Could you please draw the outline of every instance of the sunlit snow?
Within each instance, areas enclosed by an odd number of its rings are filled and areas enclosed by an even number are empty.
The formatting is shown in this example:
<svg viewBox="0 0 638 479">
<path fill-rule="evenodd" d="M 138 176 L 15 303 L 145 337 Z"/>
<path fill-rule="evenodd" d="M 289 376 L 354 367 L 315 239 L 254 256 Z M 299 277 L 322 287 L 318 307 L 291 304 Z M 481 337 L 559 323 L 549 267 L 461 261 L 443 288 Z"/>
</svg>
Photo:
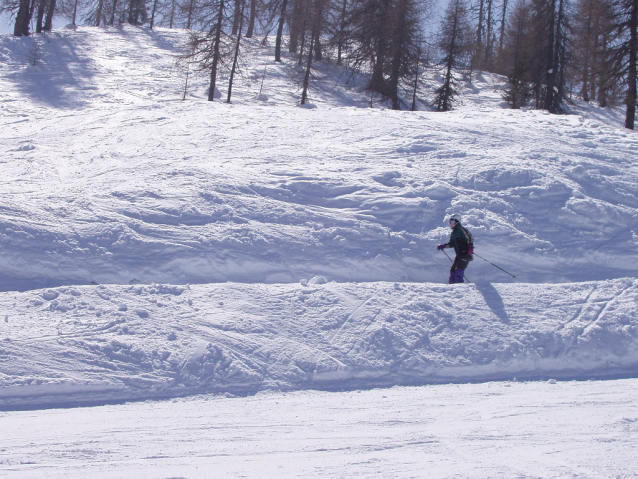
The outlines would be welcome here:
<svg viewBox="0 0 638 479">
<path fill-rule="evenodd" d="M 221 101 L 207 102 L 207 77 L 191 72 L 184 102 L 185 72 L 175 61 L 187 34 L 183 31 L 122 28 L 64 30 L 28 38 L 0 37 L 0 286 L 0 475 L 29 478 L 122 477 L 459 477 L 476 478 L 637 477 L 638 412 L 635 405 L 638 365 L 638 135 L 622 127 L 622 112 L 575 103 L 569 115 L 556 116 L 540 111 L 507 109 L 500 97 L 503 78 L 475 72 L 454 112 L 395 111 L 364 90 L 365 78 L 348 74 L 329 62 L 318 62 L 310 93 L 311 108 L 298 108 L 300 72 L 293 57 L 276 65 L 270 44 L 247 40 L 231 103 L 225 103 L 226 77 L 219 82 Z M 467 271 L 468 285 L 446 285 L 450 260 L 435 248 L 450 236 L 445 217 L 458 212 L 474 236 L 477 255 Z M 427 100 L 438 79 L 430 71 L 420 84 L 420 97 Z M 33 66 L 34 42 L 42 56 Z"/>
</svg>

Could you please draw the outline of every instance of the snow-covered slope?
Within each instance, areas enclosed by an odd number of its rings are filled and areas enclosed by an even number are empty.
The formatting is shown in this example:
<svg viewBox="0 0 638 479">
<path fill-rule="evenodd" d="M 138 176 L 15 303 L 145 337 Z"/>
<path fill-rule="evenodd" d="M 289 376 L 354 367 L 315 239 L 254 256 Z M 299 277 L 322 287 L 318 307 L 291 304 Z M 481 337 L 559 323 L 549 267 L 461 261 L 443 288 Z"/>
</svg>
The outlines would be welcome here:
<svg viewBox="0 0 638 479">
<path fill-rule="evenodd" d="M 186 32 L 125 27 L 118 29 L 80 28 L 32 38 L 0 37 L 1 184 L 0 195 L 0 404 L 8 406 L 164 396 L 206 391 L 253 391 L 263 388 L 329 388 L 519 377 L 604 377 L 638 372 L 635 271 L 638 267 L 638 135 L 622 128 L 615 112 L 577 105 L 572 116 L 552 116 L 539 111 L 513 111 L 502 107 L 497 77 L 479 74 L 463 93 L 463 104 L 451 113 L 392 111 L 377 104 L 371 109 L 360 78 L 347 85 L 337 80 L 349 77 L 328 62 L 320 63 L 310 95 L 313 108 L 297 108 L 299 93 L 294 58 L 275 65 L 270 47 L 248 42 L 231 103 L 206 101 L 206 75 L 190 76 L 186 102 L 182 100 L 185 77 L 174 61 Z M 474 235 L 478 256 L 467 271 L 473 285 L 445 286 L 449 260 L 434 247 L 448 238 L 445 215 L 459 212 Z M 433 87 L 435 75 L 426 76 L 421 86 L 424 98 Z M 31 66 L 34 41 L 38 42 L 42 60 Z M 515 280 L 482 258 L 516 275 Z"/>
</svg>

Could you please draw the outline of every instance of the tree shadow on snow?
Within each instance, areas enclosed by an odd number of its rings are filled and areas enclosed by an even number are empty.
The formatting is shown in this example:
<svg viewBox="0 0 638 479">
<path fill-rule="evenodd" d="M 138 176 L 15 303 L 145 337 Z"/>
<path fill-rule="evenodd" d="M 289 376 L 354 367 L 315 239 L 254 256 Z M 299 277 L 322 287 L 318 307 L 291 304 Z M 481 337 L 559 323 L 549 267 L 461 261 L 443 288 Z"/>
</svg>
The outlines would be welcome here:
<svg viewBox="0 0 638 479">
<path fill-rule="evenodd" d="M 93 78 L 95 69 L 92 59 L 78 52 L 73 42 L 66 38 L 59 36 L 43 34 L 36 34 L 20 39 L 25 43 L 20 53 L 25 56 L 18 61 L 24 61 L 27 66 L 6 77 L 14 82 L 23 95 L 35 101 L 55 108 L 70 109 L 81 107 L 86 102 L 83 98 L 84 90 L 94 90 Z M 33 66 L 34 54 L 38 57 Z"/>
<path fill-rule="evenodd" d="M 510 319 L 506 311 L 501 295 L 491 283 L 476 283 L 475 285 L 477 289 L 482 295 L 487 305 L 496 316 L 504 323 L 509 323 Z"/>
</svg>

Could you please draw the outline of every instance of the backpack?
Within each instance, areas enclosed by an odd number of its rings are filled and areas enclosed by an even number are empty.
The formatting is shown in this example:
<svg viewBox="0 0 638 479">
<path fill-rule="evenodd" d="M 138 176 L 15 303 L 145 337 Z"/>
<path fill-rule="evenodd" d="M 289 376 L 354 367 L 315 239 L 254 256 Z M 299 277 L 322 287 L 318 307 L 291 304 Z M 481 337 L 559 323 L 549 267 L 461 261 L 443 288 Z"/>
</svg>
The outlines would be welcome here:
<svg viewBox="0 0 638 479">
<path fill-rule="evenodd" d="M 468 240 L 468 253 L 469 257 L 468 261 L 473 261 L 473 252 L 474 254 L 473 247 L 473 237 L 471 233 L 464 227 L 460 225 L 459 226 L 467 236 Z"/>
</svg>

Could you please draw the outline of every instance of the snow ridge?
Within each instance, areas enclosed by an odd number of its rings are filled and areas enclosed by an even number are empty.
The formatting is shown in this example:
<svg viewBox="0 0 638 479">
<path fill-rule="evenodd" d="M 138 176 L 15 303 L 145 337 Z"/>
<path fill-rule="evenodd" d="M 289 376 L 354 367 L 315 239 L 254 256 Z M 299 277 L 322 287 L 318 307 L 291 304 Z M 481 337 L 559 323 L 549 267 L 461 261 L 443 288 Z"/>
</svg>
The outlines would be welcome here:
<svg viewBox="0 0 638 479">
<path fill-rule="evenodd" d="M 557 285 L 489 284 L 448 286 L 436 284 L 392 283 L 323 283 L 320 279 L 302 284 L 251 285 L 235 284 L 176 286 L 168 285 L 82 286 L 3 294 L 0 298 L 2 310 L 13 309 L 2 323 L 0 408 L 168 397 L 200 393 L 246 394 L 264 390 L 324 389 L 331 390 L 451 382 L 524 379 L 587 379 L 632 375 L 638 365 L 638 329 L 635 321 L 638 298 L 638 280 L 629 279 Z"/>
</svg>

